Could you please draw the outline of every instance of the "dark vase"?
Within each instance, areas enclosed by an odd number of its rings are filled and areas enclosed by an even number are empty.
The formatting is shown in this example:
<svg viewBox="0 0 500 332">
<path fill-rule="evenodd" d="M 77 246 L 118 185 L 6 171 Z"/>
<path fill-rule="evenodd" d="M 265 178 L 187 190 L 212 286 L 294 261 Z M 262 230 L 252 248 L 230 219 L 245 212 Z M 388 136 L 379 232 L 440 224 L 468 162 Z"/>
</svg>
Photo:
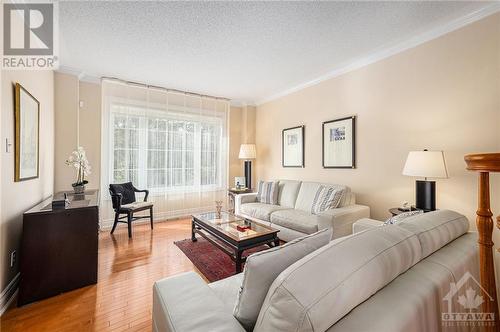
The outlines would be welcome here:
<svg viewBox="0 0 500 332">
<path fill-rule="evenodd" d="M 83 194 L 85 191 L 85 184 L 73 184 L 73 187 L 75 194 Z"/>
</svg>

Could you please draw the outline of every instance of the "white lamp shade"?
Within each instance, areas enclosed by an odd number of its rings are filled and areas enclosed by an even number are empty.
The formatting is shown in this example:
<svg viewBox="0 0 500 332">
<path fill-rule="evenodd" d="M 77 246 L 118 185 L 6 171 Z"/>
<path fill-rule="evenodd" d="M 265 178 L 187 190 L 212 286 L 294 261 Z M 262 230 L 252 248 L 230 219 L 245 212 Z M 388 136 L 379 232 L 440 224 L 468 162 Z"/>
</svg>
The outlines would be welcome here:
<svg viewBox="0 0 500 332">
<path fill-rule="evenodd" d="M 244 160 L 255 159 L 256 157 L 256 151 L 255 144 L 242 144 L 240 147 L 239 155 L 239 159 L 246 159 Z"/>
<path fill-rule="evenodd" d="M 438 178 L 448 178 L 448 174 L 445 160 L 443 151 L 410 151 L 407 158 L 403 171 L 403 175 L 411 176 L 415 177 Z"/>
</svg>

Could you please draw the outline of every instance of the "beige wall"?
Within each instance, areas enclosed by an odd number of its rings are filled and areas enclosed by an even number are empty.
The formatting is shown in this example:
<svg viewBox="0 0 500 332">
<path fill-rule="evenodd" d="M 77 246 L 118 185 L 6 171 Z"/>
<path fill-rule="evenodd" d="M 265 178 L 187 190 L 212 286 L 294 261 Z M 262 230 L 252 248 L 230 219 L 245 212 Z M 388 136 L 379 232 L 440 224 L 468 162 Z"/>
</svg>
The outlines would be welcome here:
<svg viewBox="0 0 500 332">
<path fill-rule="evenodd" d="M 19 251 L 22 228 L 22 213 L 52 194 L 54 182 L 54 73 L 50 71 L 2 71 L 1 128 L 2 147 L 1 152 L 1 184 L 0 259 L 0 290 L 4 289 L 19 271 L 18 264 L 10 268 L 10 254 L 13 250 L 17 250 L 19 259 Z M 16 82 L 21 83 L 40 103 L 40 155 L 39 159 L 40 167 L 39 178 L 14 183 L 14 145 L 8 154 L 5 149 L 5 138 L 9 139 L 14 144 L 14 91 L 13 86 Z"/>
<path fill-rule="evenodd" d="M 232 106 L 230 110 L 229 119 L 229 187 L 234 187 L 234 178 L 237 176 L 244 176 L 244 162 L 238 158 L 240 146 L 241 144 L 250 143 L 255 143 L 255 131 L 256 109 L 254 106 L 248 106 L 236 107 Z M 253 161 L 252 175 L 253 179 L 252 178 L 253 187 L 256 187 L 255 170 L 255 161 Z"/>
<path fill-rule="evenodd" d="M 243 163 L 238 159 L 239 149 L 242 142 L 242 128 L 244 125 L 242 122 L 243 115 L 243 111 L 241 107 L 237 107 L 231 106 L 229 116 L 229 135 L 231 139 L 229 141 L 229 174 L 228 183 L 231 188 L 234 183 L 234 177 L 243 175 Z"/>
<path fill-rule="evenodd" d="M 77 76 L 55 72 L 55 110 L 56 114 L 55 125 L 55 135 L 56 139 L 55 152 L 55 191 L 67 190 L 71 190 L 71 184 L 75 182 L 76 174 L 74 169 L 64 164 L 69 155 L 77 146 L 81 146 L 85 149 L 87 156 L 92 168 L 92 172 L 88 178 L 89 183 L 87 187 L 92 189 L 99 188 L 100 178 L 100 142 L 101 120 L 101 88 L 100 84 L 84 82 L 79 81 Z M 79 107 L 79 101 L 83 101 L 83 106 Z"/>
<path fill-rule="evenodd" d="M 76 76 L 63 74 L 56 72 L 55 75 L 55 136 L 55 169 L 54 188 L 55 192 L 71 189 L 71 185 L 75 180 L 76 176 L 73 168 L 68 167 L 65 162 L 69 155 L 77 146 L 77 98 L 77 94 L 78 80 Z"/>
<path fill-rule="evenodd" d="M 75 179 L 75 174 L 73 169 L 65 165 L 65 161 L 73 149 L 79 144 L 85 148 L 90 163 L 92 167 L 92 173 L 89 177 L 88 188 L 100 188 L 100 165 L 101 123 L 101 84 L 78 81 L 78 77 L 74 75 L 55 72 L 55 110 L 56 114 L 55 127 L 56 144 L 55 151 L 55 191 L 69 190 Z M 241 107 L 231 107 L 229 114 L 229 186 L 233 186 L 235 176 L 243 176 L 243 161 L 237 159 L 241 143 L 255 143 L 255 125 L 256 109 L 252 106 L 245 106 Z M 83 101 L 83 106 L 79 108 L 78 100 Z"/>
<path fill-rule="evenodd" d="M 100 188 L 101 138 L 101 88 L 100 84 L 84 82 L 80 82 L 79 99 L 83 104 L 79 112 L 79 145 L 85 148 L 87 156 L 92 168 L 92 172 L 88 178 L 89 183 L 88 188 Z"/>
<path fill-rule="evenodd" d="M 451 178 L 437 181 L 437 207 L 456 210 L 474 219 L 476 205 L 476 174 L 466 171 L 463 156 L 469 152 L 500 152 L 500 14 L 496 14 L 466 27 L 381 61 L 264 104 L 257 107 L 257 176 L 262 179 L 297 179 L 351 185 L 359 203 L 369 205 L 374 218 L 383 219 L 388 217 L 388 208 L 398 206 L 405 200 L 414 202 L 414 179 L 401 174 L 408 151 L 421 149 L 444 150 Z M 357 169 L 322 169 L 321 122 L 351 115 L 357 115 Z M 304 124 L 306 129 L 305 169 L 281 168 L 281 129 Z M 492 204 L 495 212 L 500 214 L 500 174 L 492 175 Z M 496 235 L 496 242 L 500 245 L 500 236 Z"/>
</svg>

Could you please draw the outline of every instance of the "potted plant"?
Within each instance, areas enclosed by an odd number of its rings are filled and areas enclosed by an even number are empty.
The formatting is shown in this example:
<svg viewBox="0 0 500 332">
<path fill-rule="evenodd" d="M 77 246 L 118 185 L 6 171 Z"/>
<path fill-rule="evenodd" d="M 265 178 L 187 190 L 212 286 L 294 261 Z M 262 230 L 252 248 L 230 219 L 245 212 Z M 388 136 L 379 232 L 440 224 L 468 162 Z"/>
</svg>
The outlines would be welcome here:
<svg viewBox="0 0 500 332">
<path fill-rule="evenodd" d="M 83 147 L 78 147 L 78 149 L 72 152 L 66 161 L 66 165 L 72 166 L 77 169 L 77 177 L 76 182 L 72 184 L 73 189 L 76 194 L 82 194 L 85 190 L 85 185 L 89 182 L 84 178 L 90 174 L 91 174 L 91 167 L 86 156 L 85 151 Z"/>
</svg>

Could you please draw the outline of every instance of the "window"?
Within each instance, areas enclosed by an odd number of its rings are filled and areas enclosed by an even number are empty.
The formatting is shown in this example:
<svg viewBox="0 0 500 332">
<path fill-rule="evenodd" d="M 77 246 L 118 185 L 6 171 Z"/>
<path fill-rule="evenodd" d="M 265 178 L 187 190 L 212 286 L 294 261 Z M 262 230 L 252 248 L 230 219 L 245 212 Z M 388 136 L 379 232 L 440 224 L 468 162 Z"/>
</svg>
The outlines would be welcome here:
<svg viewBox="0 0 500 332">
<path fill-rule="evenodd" d="M 110 183 L 120 183 L 130 181 L 138 188 L 150 190 L 149 200 L 153 202 L 155 207 L 155 218 L 171 218 L 213 210 L 214 201 L 227 199 L 228 157 L 228 119 L 230 104 L 228 99 L 205 96 L 124 82 L 114 79 L 103 79 L 101 83 L 102 88 L 101 167 L 101 179 L 100 183 L 102 196 L 100 214 L 103 222 L 112 224 L 114 216 L 108 189 Z M 138 200 L 144 196 L 139 193 Z"/>
<path fill-rule="evenodd" d="M 218 189 L 223 186 L 223 162 L 224 156 L 222 152 L 224 143 L 225 118 L 217 113 L 201 115 L 191 112 L 176 110 L 171 108 L 167 111 L 158 109 L 112 103 L 110 107 L 110 127 L 112 131 L 110 139 L 112 148 L 110 179 L 110 183 L 117 183 L 131 181 L 138 187 L 147 188 L 154 192 L 182 190 Z"/>
</svg>

